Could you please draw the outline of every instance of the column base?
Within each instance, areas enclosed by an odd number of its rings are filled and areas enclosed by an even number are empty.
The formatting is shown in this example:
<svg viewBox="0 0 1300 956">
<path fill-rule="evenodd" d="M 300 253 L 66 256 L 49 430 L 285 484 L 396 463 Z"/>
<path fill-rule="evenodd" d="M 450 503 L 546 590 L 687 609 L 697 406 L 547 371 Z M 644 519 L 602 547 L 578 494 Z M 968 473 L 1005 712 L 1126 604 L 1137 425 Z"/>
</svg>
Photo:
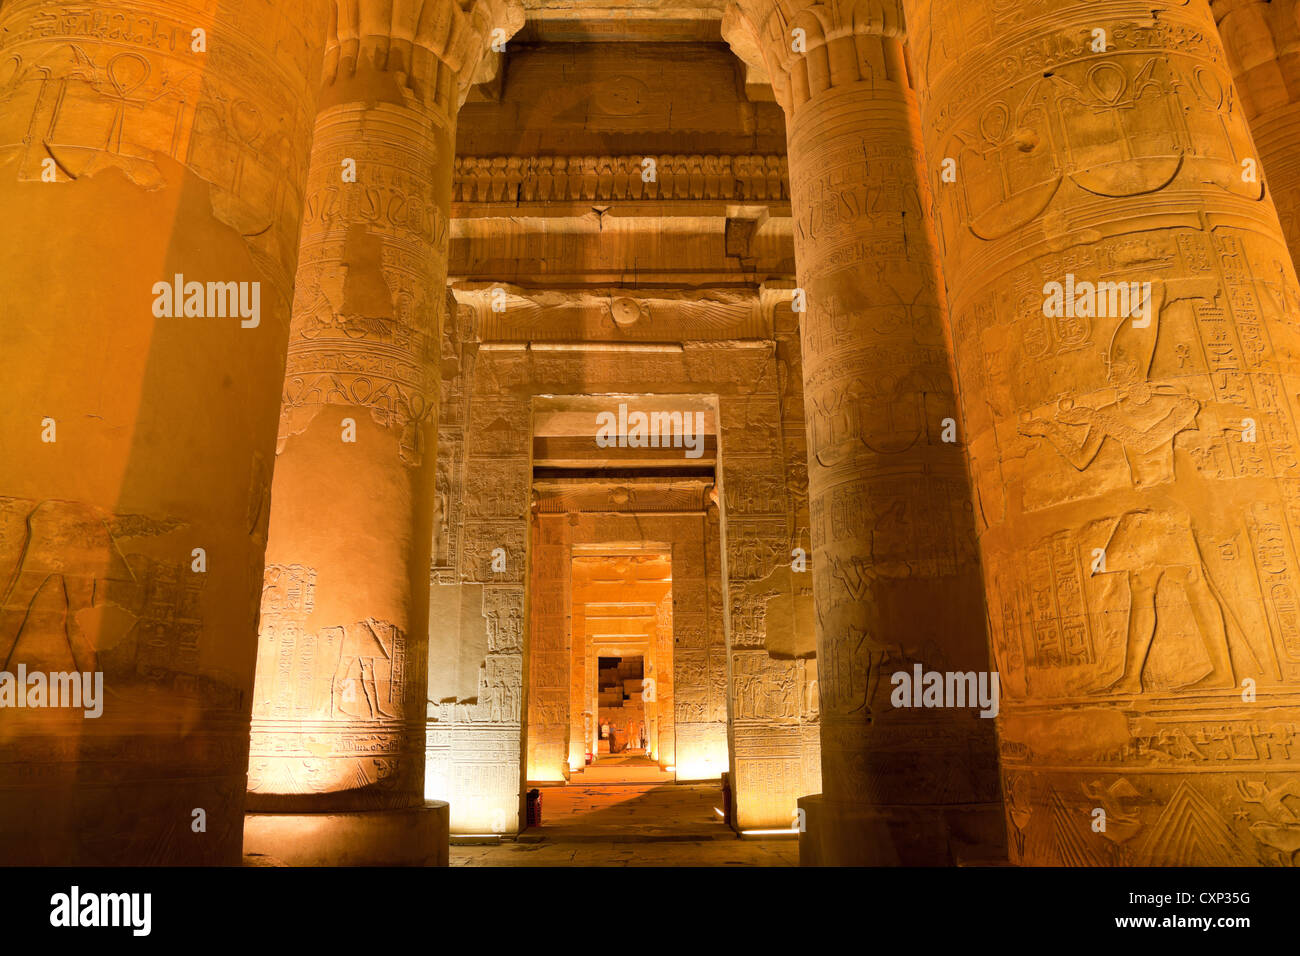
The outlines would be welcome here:
<svg viewBox="0 0 1300 956">
<path fill-rule="evenodd" d="M 833 803 L 820 794 L 799 798 L 798 805 L 804 812 L 805 829 L 799 836 L 801 866 L 935 866 L 980 865 L 1006 861 L 1005 827 L 1001 807 L 995 804 L 936 808 L 899 806 L 879 808 Z"/>
<path fill-rule="evenodd" d="M 449 804 L 442 801 L 428 801 L 422 806 L 395 810 L 309 813 L 281 813 L 253 812 L 245 814 L 244 853 L 255 864 L 295 866 L 447 866 L 449 861 Z"/>
<path fill-rule="evenodd" d="M 821 819 L 823 800 L 822 794 L 813 794 L 798 798 L 797 807 L 800 812 L 801 825 L 798 837 L 799 849 L 799 866 L 804 867 L 822 866 L 819 838 L 825 823 Z"/>
</svg>

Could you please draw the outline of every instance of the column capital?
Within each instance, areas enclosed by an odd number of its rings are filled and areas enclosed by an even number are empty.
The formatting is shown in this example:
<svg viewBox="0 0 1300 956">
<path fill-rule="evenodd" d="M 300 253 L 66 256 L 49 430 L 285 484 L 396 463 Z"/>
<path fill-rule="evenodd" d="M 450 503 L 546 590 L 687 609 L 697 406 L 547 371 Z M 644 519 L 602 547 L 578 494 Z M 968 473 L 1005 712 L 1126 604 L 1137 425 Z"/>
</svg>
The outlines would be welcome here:
<svg viewBox="0 0 1300 956">
<path fill-rule="evenodd" d="M 359 69 L 385 73 L 404 73 L 410 89 L 434 99 L 439 66 L 455 75 L 461 98 L 494 43 L 503 43 L 524 25 L 522 0 L 336 0 L 335 16 L 327 37 L 324 76 L 326 86 L 355 76 Z"/>
<path fill-rule="evenodd" d="M 874 78 L 870 57 L 857 47 L 858 38 L 893 38 L 901 40 L 904 34 L 904 20 L 900 0 L 730 0 L 723 15 L 722 34 L 736 55 L 753 70 L 762 72 L 771 83 L 777 99 L 788 112 L 822 89 Z"/>
<path fill-rule="evenodd" d="M 1242 75 L 1262 64 L 1271 64 L 1282 58 L 1293 58 L 1300 53 L 1300 2 L 1296 0 L 1210 0 L 1210 7 L 1230 59 L 1235 78 L 1239 84 L 1246 78 Z M 1300 94 L 1288 94 L 1293 85 L 1278 81 L 1277 76 L 1268 76 L 1264 85 L 1278 88 L 1263 91 L 1266 99 L 1277 100 L 1279 96 L 1288 100 L 1296 99 Z"/>
<path fill-rule="evenodd" d="M 1210 6 L 1217 22 L 1225 16 L 1244 9 L 1274 6 L 1273 0 L 1209 0 Z M 1293 0 L 1281 0 L 1275 5 L 1284 8 L 1289 7 L 1293 18 L 1300 14 Z"/>
</svg>

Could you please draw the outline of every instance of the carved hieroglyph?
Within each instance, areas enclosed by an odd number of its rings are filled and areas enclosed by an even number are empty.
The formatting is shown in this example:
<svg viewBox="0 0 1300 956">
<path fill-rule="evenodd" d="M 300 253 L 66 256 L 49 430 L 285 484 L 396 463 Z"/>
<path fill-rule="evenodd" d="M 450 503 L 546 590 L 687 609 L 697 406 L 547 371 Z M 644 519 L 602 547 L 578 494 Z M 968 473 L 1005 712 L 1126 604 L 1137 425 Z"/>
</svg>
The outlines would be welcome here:
<svg viewBox="0 0 1300 956">
<path fill-rule="evenodd" d="M 527 774 L 529 780 L 564 780 L 567 774 L 572 655 L 571 650 L 571 591 L 572 547 L 568 517 L 562 514 L 534 515 L 529 560 L 529 618 L 527 668 L 528 681 Z"/>
<path fill-rule="evenodd" d="M 723 465 L 746 531 L 732 542 L 714 527 L 708 533 L 728 558 L 693 561 L 690 587 L 679 592 L 682 564 L 674 552 L 672 631 L 686 642 L 684 659 L 700 679 L 673 706 L 675 763 L 679 776 L 712 777 L 729 767 L 726 595 L 759 588 L 774 556 L 789 555 L 791 539 L 806 541 L 806 504 L 800 516 L 784 493 L 772 503 L 758 501 L 786 466 L 798 480 L 803 454 L 787 455 L 802 429 L 750 416 L 779 415 L 778 390 L 790 388 L 790 335 L 777 347 L 771 305 L 758 291 L 760 277 L 792 278 L 793 254 L 781 157 L 784 135 L 778 107 L 748 101 L 732 57 L 715 44 L 662 49 L 595 43 L 513 48 L 500 101 L 467 103 L 458 140 L 464 155 L 449 270 L 459 299 L 455 334 L 447 337 L 439 457 L 439 494 L 449 502 L 449 521 L 437 532 L 430 693 L 428 796 L 450 799 L 454 832 L 518 826 L 521 739 L 518 717 L 495 703 L 504 686 L 479 683 L 481 674 L 523 675 L 523 646 L 496 647 L 497 621 L 525 621 L 530 442 L 537 451 L 529 421 L 551 397 L 634 395 L 728 397 L 732 448 L 740 468 Z M 773 757 L 736 792 L 737 807 L 770 806 L 759 827 L 789 827 L 797 795 L 816 791 L 817 726 L 800 718 L 798 734 L 785 733 Z M 813 641 L 791 662 L 793 598 L 767 598 L 779 611 L 745 618 L 749 647 L 782 666 L 755 669 L 763 685 L 779 683 L 782 668 L 800 668 L 807 697 Z M 652 520 L 636 512 L 646 501 L 632 488 L 630 499 L 607 507 L 618 515 L 581 515 L 601 532 L 618 523 L 622 540 L 642 540 Z M 637 191 L 627 157 L 655 157 L 661 178 Z M 770 721 L 788 731 L 792 719 L 763 715 L 749 725 Z M 739 589 L 723 585 L 725 565 L 731 564 Z M 789 576 L 766 590 L 791 595 Z M 494 572 L 491 557 L 499 547 L 507 562 Z M 712 470 L 679 456 L 676 465 Z M 590 412 L 617 407 L 608 399 Z"/>
<path fill-rule="evenodd" d="M 1116 0 L 926 0 L 907 7 L 948 281 L 965 431 L 975 480 L 994 651 L 1002 678 L 1000 744 L 1012 860 L 1040 864 L 1275 864 L 1292 862 L 1300 837 L 1296 740 L 1300 645 L 1295 609 L 1300 574 L 1297 433 L 1297 284 L 1282 231 L 1261 184 L 1242 179 L 1242 159 L 1253 155 L 1246 118 L 1207 4 Z M 1113 293 L 1086 295 L 1099 282 L 1138 283 L 1137 308 L 1126 311 Z M 1068 310 L 1045 305 L 1046 284 L 1071 281 L 1081 290 Z"/>
<path fill-rule="evenodd" d="M 521 14 L 508 3 L 484 0 L 468 7 L 446 0 L 429 0 L 391 12 L 385 4 L 361 2 L 344 10 L 327 45 L 325 83 L 315 128 L 282 408 L 267 565 L 250 765 L 250 805 L 266 810 L 383 809 L 416 806 L 424 801 L 424 706 L 427 675 L 428 592 L 436 493 L 435 450 L 456 109 L 494 30 L 507 37 L 521 25 Z"/>
<path fill-rule="evenodd" d="M 1275 205 L 1294 262 L 1300 258 L 1300 136 L 1300 3 L 1295 0 L 1210 0 L 1228 58 L 1241 108 L 1244 112 L 1259 156 L 1242 156 L 1243 172 L 1255 177 L 1258 172 L 1249 166 L 1257 159 L 1262 168 L 1261 178 Z"/>
<path fill-rule="evenodd" d="M 773 322 L 777 387 L 770 392 L 721 399 L 721 490 L 707 514 L 705 558 L 711 562 L 722 551 L 725 563 L 724 619 L 709 621 L 711 644 L 726 648 L 728 682 L 710 690 L 711 705 L 727 715 L 734 819 L 741 829 L 791 827 L 798 797 L 819 791 L 818 709 L 808 692 L 816 683 L 815 634 L 812 607 L 812 559 L 795 566 L 795 547 L 808 555 L 808 519 L 800 381 L 789 376 L 799 370 L 797 329 L 784 295 L 765 293 L 765 309 Z"/>
<path fill-rule="evenodd" d="M 0 670 L 103 672 L 103 716 L 86 719 L 80 709 L 7 709 L 0 722 L 0 855 L 7 864 L 233 864 L 239 861 L 256 613 L 265 540 L 271 458 L 310 134 L 328 3 L 87 2 L 72 4 L 17 0 L 0 8 L 0 246 L 8 272 L 0 344 L 6 368 L 0 414 Z M 174 281 L 243 283 L 250 308 L 257 287 L 257 322 L 228 313 L 157 318 L 154 283 Z M 206 830 L 195 828 L 197 808 L 206 816 Z"/>
<path fill-rule="evenodd" d="M 987 671 L 984 618 L 965 464 L 955 437 L 955 401 L 927 189 L 921 176 L 922 149 L 901 43 L 901 13 L 893 1 L 748 0 L 730 6 L 723 31 L 739 56 L 764 65 L 787 115 L 796 263 L 807 311 L 800 314 L 814 597 L 817 639 L 826 861 L 838 863 L 942 863 L 965 844 L 998 845 L 993 725 L 968 709 L 908 710 L 891 708 L 889 674 L 919 663 L 928 671 Z M 792 708 L 785 698 L 763 706 Z M 732 675 L 750 672 L 735 660 Z"/>
<path fill-rule="evenodd" d="M 528 608 L 525 599 L 530 488 L 529 404 L 484 386 L 477 371 L 480 360 L 476 338 L 482 319 L 473 303 L 454 309 L 455 323 L 444 338 L 443 368 L 447 371 L 441 406 L 438 500 L 448 503 L 435 535 L 438 551 L 431 572 L 433 587 L 427 707 L 425 796 L 450 802 L 452 833 L 513 833 L 520 827 L 524 757 L 521 734 L 524 699 L 524 651 Z"/>
</svg>

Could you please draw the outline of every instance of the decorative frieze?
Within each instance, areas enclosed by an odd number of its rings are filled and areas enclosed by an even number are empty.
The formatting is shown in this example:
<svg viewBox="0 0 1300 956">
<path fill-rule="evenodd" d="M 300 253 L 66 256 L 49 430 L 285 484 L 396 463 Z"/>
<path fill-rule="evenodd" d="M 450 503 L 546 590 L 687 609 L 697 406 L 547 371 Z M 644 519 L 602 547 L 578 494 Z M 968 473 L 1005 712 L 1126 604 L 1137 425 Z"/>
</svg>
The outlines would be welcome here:
<svg viewBox="0 0 1300 956">
<path fill-rule="evenodd" d="M 784 155 L 756 155 L 588 156 L 474 156 L 458 157 L 455 162 L 453 200 L 461 203 L 496 203 L 547 202 L 570 200 L 617 201 L 719 200 L 780 202 L 789 200 L 788 171 Z"/>
</svg>

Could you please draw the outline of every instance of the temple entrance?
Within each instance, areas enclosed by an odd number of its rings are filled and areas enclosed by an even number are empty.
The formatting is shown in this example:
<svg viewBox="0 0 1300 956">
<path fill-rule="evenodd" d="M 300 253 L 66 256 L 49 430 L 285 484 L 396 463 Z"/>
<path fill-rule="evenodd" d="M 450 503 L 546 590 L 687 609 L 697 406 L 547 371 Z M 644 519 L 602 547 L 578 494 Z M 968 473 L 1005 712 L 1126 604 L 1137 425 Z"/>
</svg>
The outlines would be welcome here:
<svg viewBox="0 0 1300 956">
<path fill-rule="evenodd" d="M 673 549 L 654 545 L 578 545 L 570 562 L 569 747 L 564 780 L 530 779 L 541 800 L 540 822 L 525 831 L 525 839 L 560 841 L 675 839 L 725 837 L 729 832 L 715 808 L 722 802 L 719 781 L 678 782 L 673 705 L 676 696 L 705 692 L 703 671 L 685 673 L 673 663 Z M 550 722 L 529 733 L 531 764 L 539 778 L 546 773 L 544 734 L 554 731 Z M 548 657 L 545 643 L 533 651 Z M 546 622 L 538 627 L 545 641 Z"/>
<path fill-rule="evenodd" d="M 449 802 L 451 833 L 470 835 L 527 827 L 526 791 L 542 791 L 545 821 L 553 821 L 558 787 L 595 786 L 603 775 L 654 777 L 678 788 L 697 783 L 708 788 L 706 815 L 717 821 L 724 772 L 731 781 L 733 822 L 739 829 L 789 828 L 799 796 L 819 792 L 819 726 L 807 495 L 807 455 L 789 206 L 779 106 L 751 101 L 727 50 L 692 45 L 688 53 L 715 74 L 728 99 L 709 106 L 728 131 L 692 141 L 700 156 L 661 156 L 663 132 L 629 134 L 606 189 L 602 157 L 610 140 L 571 129 L 543 158 L 521 159 L 517 186 L 499 180 L 498 164 L 519 151 L 506 112 L 533 101 L 524 67 L 497 99 L 465 104 L 476 139 L 459 145 L 448 275 L 452 296 L 443 330 L 443 401 L 439 421 L 440 500 L 449 516 L 435 536 L 436 601 L 453 613 L 433 615 L 439 660 L 456 659 L 457 682 L 431 662 L 428 797 Z M 592 622 L 627 627 L 629 618 L 653 616 L 673 661 L 653 673 L 658 701 L 636 763 L 623 750 L 599 754 L 595 673 L 575 670 L 589 611 Z M 599 597 L 578 601 L 583 558 L 643 560 L 658 555 L 671 563 L 671 593 L 602 621 Z M 583 103 L 626 76 L 628 55 L 657 73 L 670 68 L 653 51 L 624 47 L 614 59 L 581 44 L 591 83 L 572 95 Z M 657 183 L 634 200 L 619 183 L 625 169 L 641 183 L 642 158 L 655 160 Z M 664 103 L 689 114 L 697 97 L 684 71 Z M 546 48 L 532 61 L 546 70 L 579 47 Z M 620 196 L 617 217 L 603 216 L 605 194 Z M 595 656 L 636 656 L 607 645 Z M 629 132 L 643 120 L 617 120 Z"/>
<path fill-rule="evenodd" d="M 649 755 L 656 749 L 651 739 L 650 710 L 653 705 L 653 694 L 647 691 L 654 685 L 645 679 L 645 656 L 637 654 L 620 657 L 599 656 L 597 675 L 597 737 L 595 754 L 588 754 L 588 766 L 598 764 L 604 767 L 635 767 L 642 764 L 652 764 Z"/>
<path fill-rule="evenodd" d="M 738 829 L 789 829 L 799 797 L 820 792 L 820 735 L 800 319 L 806 292 L 797 288 L 782 108 L 737 68 L 736 56 L 715 40 L 677 45 L 544 42 L 512 49 L 509 83 L 465 103 L 458 135 L 447 269 L 452 296 L 443 325 L 438 447 L 440 502 L 448 516 L 435 535 L 435 600 L 452 613 L 433 617 L 427 796 L 450 803 L 450 832 L 469 835 L 526 825 L 525 789 L 589 782 L 611 768 L 592 751 L 571 659 L 578 646 L 572 558 L 671 552 L 672 590 L 669 613 L 674 673 L 656 673 L 660 708 L 650 756 L 661 776 L 712 787 L 711 814 L 725 773 L 732 782 L 734 821 Z M 844 392 L 823 413 L 842 433 L 853 424 L 858 393 Z M 859 515 L 826 509 L 826 521 L 858 523 Z M 573 78 L 539 96 L 548 75 Z M 711 99 L 701 103 L 699 81 L 710 76 Z"/>
<path fill-rule="evenodd" d="M 672 705 L 673 670 L 671 557 L 666 553 L 636 555 L 576 556 L 573 567 L 573 683 L 578 692 L 571 701 L 575 716 L 581 712 L 581 722 L 573 720 L 572 727 L 583 732 L 581 762 L 576 748 L 571 747 L 570 777 L 595 782 L 673 782 L 676 778 L 672 721 L 662 719 L 664 707 Z"/>
<path fill-rule="evenodd" d="M 720 525 L 713 495 L 717 480 L 712 405 L 690 396 L 576 396 L 539 399 L 534 411 L 533 477 L 534 507 L 529 545 L 527 663 L 526 787 L 539 795 L 541 812 L 525 830 L 529 840 L 622 840 L 664 837 L 676 839 L 731 833 L 716 809 L 722 806 L 721 774 L 728 767 Z M 667 442 L 649 448 L 598 441 L 600 423 L 611 420 L 620 434 L 644 410 L 701 422 L 692 433 L 701 453 L 691 458 Z"/>
</svg>

